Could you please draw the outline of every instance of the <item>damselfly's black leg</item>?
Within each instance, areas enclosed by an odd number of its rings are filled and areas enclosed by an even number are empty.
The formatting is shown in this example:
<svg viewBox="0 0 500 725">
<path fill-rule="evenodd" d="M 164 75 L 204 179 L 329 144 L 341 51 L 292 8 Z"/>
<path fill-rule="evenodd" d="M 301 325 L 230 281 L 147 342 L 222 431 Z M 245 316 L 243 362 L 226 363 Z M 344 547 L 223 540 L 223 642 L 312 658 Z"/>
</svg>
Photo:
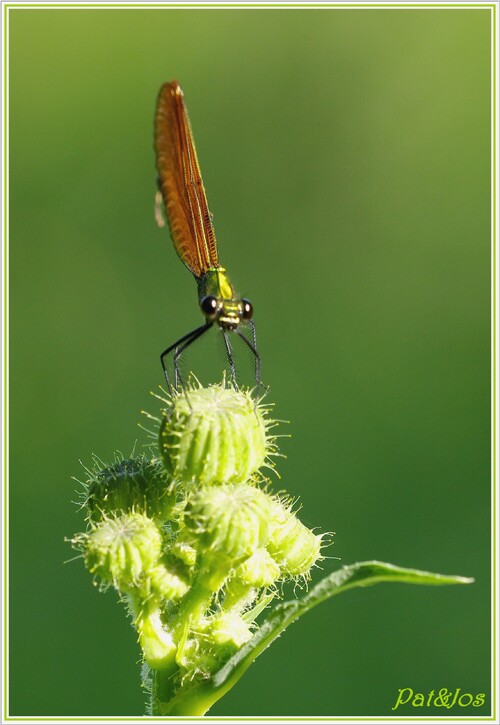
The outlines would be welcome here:
<svg viewBox="0 0 500 725">
<path fill-rule="evenodd" d="M 236 370 L 231 346 L 229 341 L 228 334 L 225 330 L 222 330 L 225 345 L 228 359 L 232 378 L 235 389 L 239 389 L 238 388 L 236 377 Z"/>
<path fill-rule="evenodd" d="M 237 333 L 253 353 L 255 361 L 256 392 L 256 396 L 258 397 L 260 389 L 262 385 L 261 376 L 261 359 L 259 354 L 254 343 L 252 343 L 239 329 L 235 329 Z M 252 327 L 253 335 L 255 341 L 255 327 L 253 323 Z"/>
<path fill-rule="evenodd" d="M 251 318 L 248 322 L 251 329 L 252 335 L 252 339 L 254 350 L 253 350 L 255 357 L 255 375 L 257 386 L 258 388 L 261 383 L 261 372 L 260 368 L 261 364 L 260 357 L 257 352 L 256 329 L 255 321 Z"/>
<path fill-rule="evenodd" d="M 182 389 L 185 389 L 182 380 L 178 366 L 178 360 L 180 356 L 190 344 L 200 337 L 200 336 L 212 326 L 213 322 L 206 322 L 206 323 L 187 334 L 182 337 L 162 353 L 160 357 L 169 393 L 172 393 L 172 386 L 169 379 L 167 368 L 165 362 L 166 357 L 173 351 L 174 375 L 174 388 L 177 388 L 180 379 Z"/>
<path fill-rule="evenodd" d="M 176 387 L 179 381 L 181 387 L 185 393 L 187 399 L 187 392 L 183 381 L 178 363 L 179 358 L 190 345 L 209 329 L 210 329 L 213 323 L 207 321 L 204 325 L 196 329 L 192 334 L 179 348 L 175 350 L 173 357 L 175 375 Z"/>
</svg>

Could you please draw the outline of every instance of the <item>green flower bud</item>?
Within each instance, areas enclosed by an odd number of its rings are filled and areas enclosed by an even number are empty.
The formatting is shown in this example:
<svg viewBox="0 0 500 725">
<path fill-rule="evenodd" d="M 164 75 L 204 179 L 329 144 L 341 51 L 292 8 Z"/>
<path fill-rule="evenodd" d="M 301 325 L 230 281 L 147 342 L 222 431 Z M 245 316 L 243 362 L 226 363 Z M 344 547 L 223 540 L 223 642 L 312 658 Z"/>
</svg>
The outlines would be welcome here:
<svg viewBox="0 0 500 725">
<path fill-rule="evenodd" d="M 240 615 L 244 610 L 248 610 L 254 603 L 258 596 L 258 589 L 244 582 L 235 574 L 226 583 L 224 587 L 224 597 L 221 606 L 223 611 L 228 612 L 233 611 Z"/>
<path fill-rule="evenodd" d="M 234 578 L 242 582 L 243 584 L 258 588 L 272 586 L 280 577 L 280 567 L 265 548 L 258 548 L 252 556 L 244 561 L 235 571 Z"/>
<path fill-rule="evenodd" d="M 321 556 L 321 535 L 315 535 L 312 531 L 302 524 L 295 514 L 278 500 L 274 500 L 272 508 L 272 520 L 270 537 L 266 547 L 273 558 L 280 566 L 284 574 L 291 576 L 308 576 L 310 569 Z"/>
<path fill-rule="evenodd" d="M 232 611 L 225 612 L 215 617 L 211 624 L 209 631 L 211 640 L 218 645 L 234 644 L 238 649 L 244 644 L 251 639 L 252 633 L 249 626 L 238 613 Z"/>
<path fill-rule="evenodd" d="M 154 598 L 144 601 L 137 597 L 136 593 L 132 593 L 129 597 L 129 605 L 134 617 L 134 622 L 138 635 L 140 645 L 146 662 L 150 668 L 159 670 L 171 667 L 175 659 L 176 648 L 171 633 L 162 623 L 160 610 Z"/>
<path fill-rule="evenodd" d="M 193 546 L 185 541 L 179 540 L 172 544 L 168 552 L 174 557 L 182 562 L 186 566 L 190 568 L 194 566 L 196 562 L 197 552 Z"/>
<path fill-rule="evenodd" d="M 176 654 L 175 661 L 185 670 L 184 681 L 190 680 L 196 677 L 206 677 L 213 671 L 220 660 L 221 653 L 220 648 L 215 647 L 207 635 L 207 631 L 205 623 L 200 622 L 199 627 L 198 636 L 194 637 L 187 637 L 179 647 Z"/>
<path fill-rule="evenodd" d="M 165 600 L 178 600 L 188 591 L 188 584 L 174 571 L 169 570 L 167 566 L 160 564 L 149 570 L 148 574 L 151 584 L 151 589 Z"/>
<path fill-rule="evenodd" d="M 196 492 L 187 504 L 184 521 L 186 525 L 197 538 L 204 554 L 211 553 L 224 554 L 231 562 L 236 563 L 250 556 L 268 541 L 272 499 L 259 489 L 247 484 L 225 484 L 227 485 L 205 487 Z"/>
<path fill-rule="evenodd" d="M 194 481 L 203 484 L 234 483 L 245 482 L 264 465 L 268 457 L 275 450 L 274 439 L 268 432 L 271 422 L 266 417 L 267 407 L 256 404 L 249 391 L 238 391 L 220 384 L 206 388 L 198 387 L 176 395 L 172 399 L 169 408 L 165 410 L 160 428 L 159 445 L 165 467 L 176 481 L 188 484 Z"/>
<path fill-rule="evenodd" d="M 136 626 L 139 636 L 139 642 L 144 654 L 145 660 L 151 669 L 155 669 L 160 670 L 171 666 L 175 656 L 176 647 L 170 634 L 162 628 L 159 612 L 156 612 L 147 617 L 139 617 L 136 621 Z"/>
<path fill-rule="evenodd" d="M 162 548 L 162 535 L 154 521 L 140 513 L 130 513 L 115 517 L 109 517 L 94 525 L 91 531 L 85 534 L 80 534 L 74 542 L 77 546 L 83 550 L 85 563 L 90 572 L 106 583 L 112 583 L 121 591 L 138 585 L 141 577 L 157 564 Z"/>
<path fill-rule="evenodd" d="M 109 515 L 115 515 L 122 512 L 139 511 L 162 520 L 167 517 L 172 505 L 172 497 L 169 491 L 169 479 L 160 460 L 143 455 L 130 459 L 118 458 L 113 464 L 103 467 L 99 459 L 94 458 L 94 469 L 87 469 L 89 476 L 84 484 L 86 488 L 86 498 L 85 503 L 91 520 L 98 521 Z"/>
</svg>

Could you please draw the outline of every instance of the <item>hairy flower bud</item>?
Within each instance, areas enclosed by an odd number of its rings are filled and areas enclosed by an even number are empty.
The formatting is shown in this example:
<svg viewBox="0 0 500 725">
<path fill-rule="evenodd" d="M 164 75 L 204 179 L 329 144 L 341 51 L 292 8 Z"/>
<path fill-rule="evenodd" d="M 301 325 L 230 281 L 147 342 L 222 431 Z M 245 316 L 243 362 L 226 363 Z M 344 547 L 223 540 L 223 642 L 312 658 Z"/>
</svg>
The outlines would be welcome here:
<svg viewBox="0 0 500 725">
<path fill-rule="evenodd" d="M 265 545 L 268 540 L 272 498 L 259 489 L 247 484 L 224 484 L 226 485 L 204 487 L 194 494 L 187 505 L 184 519 L 186 525 L 199 540 L 200 547 L 206 551 L 225 554 L 234 563 L 249 557 L 259 548 Z"/>
<path fill-rule="evenodd" d="M 235 570 L 234 577 L 246 585 L 258 588 L 272 586 L 280 577 L 280 567 L 265 548 L 258 548 L 251 557 L 246 560 Z"/>
<path fill-rule="evenodd" d="M 151 584 L 151 589 L 157 594 L 165 600 L 178 600 L 187 592 L 188 586 L 182 577 L 168 567 L 163 564 L 160 564 L 149 570 L 148 574 Z"/>
<path fill-rule="evenodd" d="M 118 458 L 114 463 L 105 466 L 95 457 L 93 469 L 87 469 L 89 476 L 85 483 L 86 491 L 85 503 L 91 520 L 97 521 L 106 516 L 113 515 L 123 512 L 139 511 L 162 520 L 168 516 L 172 502 L 169 493 L 169 478 L 160 460 L 141 455 L 130 459 Z"/>
<path fill-rule="evenodd" d="M 265 463 L 268 456 L 274 449 L 274 438 L 267 433 L 271 422 L 266 419 L 266 406 L 256 405 L 249 391 L 239 391 L 219 385 L 214 385 L 207 388 L 195 387 L 174 396 L 164 414 L 160 429 L 159 446 L 165 466 L 176 482 L 189 483 L 193 481 L 203 484 L 235 483 L 246 482 Z"/>
<path fill-rule="evenodd" d="M 173 557 L 181 562 L 189 568 L 194 566 L 196 562 L 197 552 L 195 548 L 188 542 L 182 540 L 178 540 L 173 543 L 169 549 L 169 552 Z"/>
<path fill-rule="evenodd" d="M 149 667 L 160 670 L 171 667 L 175 657 L 176 647 L 170 631 L 163 625 L 160 610 L 154 598 L 142 601 L 132 594 L 129 598 L 130 609 L 134 617 L 134 621 L 144 658 Z"/>
<path fill-rule="evenodd" d="M 274 500 L 272 507 L 272 520 L 270 537 L 266 547 L 273 558 L 280 566 L 284 574 L 291 576 L 308 575 L 311 568 L 317 560 L 321 558 L 321 535 L 316 535 L 301 522 L 293 512 L 278 500 Z"/>
<path fill-rule="evenodd" d="M 212 622 L 209 630 L 211 639 L 219 645 L 232 644 L 237 648 L 239 648 L 252 638 L 252 632 L 249 625 L 237 612 L 232 611 L 230 612 L 224 612 L 218 615 Z"/>
<path fill-rule="evenodd" d="M 154 521 L 140 513 L 130 513 L 115 517 L 109 517 L 94 525 L 90 532 L 78 536 L 74 543 L 83 550 L 85 563 L 90 572 L 106 583 L 113 583 L 120 592 L 137 585 L 141 577 L 156 565 L 161 553 L 162 545 L 162 535 Z"/>
</svg>

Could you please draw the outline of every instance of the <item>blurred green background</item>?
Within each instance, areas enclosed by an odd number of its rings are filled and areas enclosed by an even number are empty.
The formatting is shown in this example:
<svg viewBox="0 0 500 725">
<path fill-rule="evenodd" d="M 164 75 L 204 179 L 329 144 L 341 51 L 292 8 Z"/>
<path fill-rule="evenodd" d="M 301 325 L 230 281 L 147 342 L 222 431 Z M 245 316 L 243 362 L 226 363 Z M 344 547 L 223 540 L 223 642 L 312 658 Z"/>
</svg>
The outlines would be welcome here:
<svg viewBox="0 0 500 725">
<path fill-rule="evenodd" d="M 330 554 L 345 564 L 372 558 L 424 569 L 476 577 L 473 587 L 436 589 L 389 585 L 350 592 L 312 612 L 283 635 L 210 714 L 216 716 L 389 716 L 399 687 L 424 692 L 442 687 L 489 693 L 490 457 L 490 14 L 480 8 L 453 10 L 178 10 L 164 9 L 10 10 L 10 578 L 10 707 L 12 716 L 143 715 L 138 646 L 132 629 L 113 593 L 99 596 L 81 562 L 63 563 L 75 554 L 63 539 L 83 529 L 83 516 L 73 504 L 77 478 L 93 452 L 106 459 L 148 440 L 138 426 L 141 409 L 159 410 L 149 393 L 162 383 L 159 352 L 201 321 L 193 280 L 177 258 L 166 230 L 157 229 L 152 212 L 155 189 L 152 124 L 156 95 L 163 81 L 178 78 L 184 87 L 222 257 L 240 291 L 253 301 L 264 375 L 278 417 L 291 421 L 275 486 L 300 497 L 304 523 L 337 533 Z M 397 715 L 443 715 L 442 709 L 405 707 Z M 487 715 L 490 695 L 483 708 L 446 711 L 446 715 Z M 327 559 L 325 573 L 340 564 Z"/>
</svg>

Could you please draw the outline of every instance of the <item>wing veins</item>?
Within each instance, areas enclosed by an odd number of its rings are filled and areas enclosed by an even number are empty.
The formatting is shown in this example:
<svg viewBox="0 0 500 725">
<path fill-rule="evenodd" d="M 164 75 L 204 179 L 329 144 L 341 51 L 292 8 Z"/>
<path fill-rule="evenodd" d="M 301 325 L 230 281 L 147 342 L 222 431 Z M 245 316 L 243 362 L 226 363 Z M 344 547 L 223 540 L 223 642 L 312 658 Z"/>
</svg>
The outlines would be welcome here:
<svg viewBox="0 0 500 725">
<path fill-rule="evenodd" d="M 186 266 L 199 278 L 208 268 L 219 266 L 216 241 L 201 174 L 187 109 L 184 104 L 182 91 L 177 81 L 163 85 L 159 95 L 155 120 L 155 145 L 157 165 L 165 208 L 173 242 L 177 252 Z"/>
</svg>

